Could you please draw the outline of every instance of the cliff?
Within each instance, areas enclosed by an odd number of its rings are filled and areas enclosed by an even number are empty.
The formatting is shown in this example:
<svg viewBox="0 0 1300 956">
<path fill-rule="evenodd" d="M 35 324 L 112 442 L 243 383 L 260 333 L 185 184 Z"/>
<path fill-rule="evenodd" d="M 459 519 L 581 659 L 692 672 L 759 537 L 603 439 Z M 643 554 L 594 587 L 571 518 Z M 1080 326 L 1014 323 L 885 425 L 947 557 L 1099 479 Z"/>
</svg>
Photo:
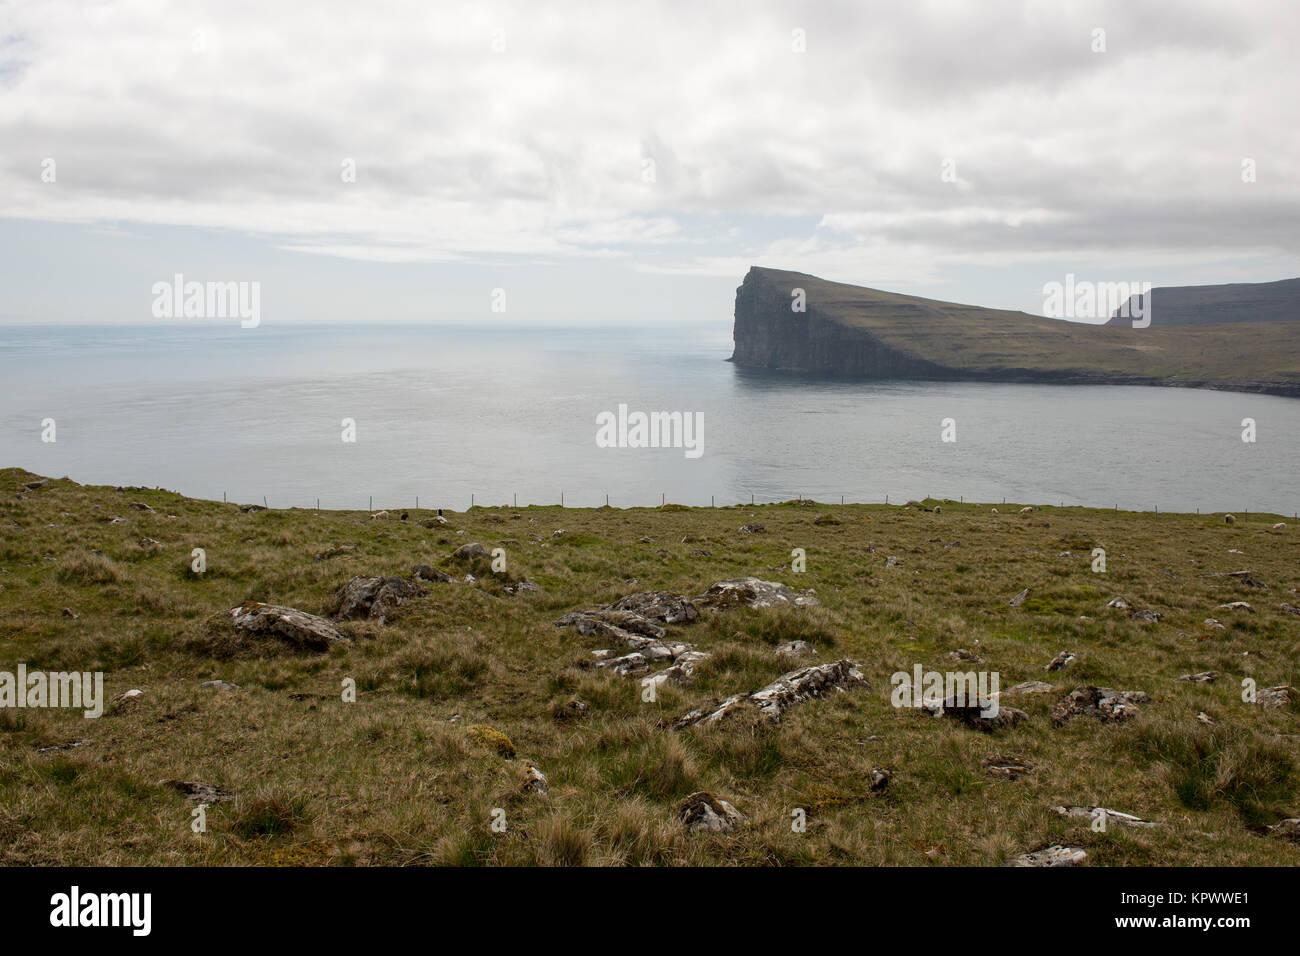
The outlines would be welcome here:
<svg viewBox="0 0 1300 956">
<path fill-rule="evenodd" d="M 1163 323 L 1159 311 L 1151 328 L 1135 329 L 1129 324 L 1092 325 L 922 298 L 827 281 L 801 273 L 753 267 L 737 290 L 734 333 L 735 349 L 730 360 L 744 367 L 894 380 L 1045 382 L 1068 384 L 1132 384 L 1214 388 L 1300 397 L 1300 321 L 1261 317 L 1259 312 L 1240 314 L 1230 322 Z M 803 289 L 805 312 L 791 308 L 797 289 Z"/>
</svg>

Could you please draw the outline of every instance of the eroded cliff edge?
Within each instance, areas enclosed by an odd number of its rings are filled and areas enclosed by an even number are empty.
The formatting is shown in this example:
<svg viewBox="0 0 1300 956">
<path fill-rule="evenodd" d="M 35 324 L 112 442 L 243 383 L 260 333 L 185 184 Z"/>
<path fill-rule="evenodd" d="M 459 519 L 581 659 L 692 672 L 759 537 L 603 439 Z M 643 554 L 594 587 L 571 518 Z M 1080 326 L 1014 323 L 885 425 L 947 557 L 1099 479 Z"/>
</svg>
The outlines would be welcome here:
<svg viewBox="0 0 1300 956">
<path fill-rule="evenodd" d="M 1067 322 L 1028 314 L 939 301 L 828 281 L 802 273 L 752 267 L 736 292 L 733 362 L 744 367 L 878 379 L 1159 385 L 1214 388 L 1300 397 L 1300 322 L 1240 322 L 1138 329 Z M 791 307 L 799 296 L 803 301 L 803 312 Z"/>
</svg>

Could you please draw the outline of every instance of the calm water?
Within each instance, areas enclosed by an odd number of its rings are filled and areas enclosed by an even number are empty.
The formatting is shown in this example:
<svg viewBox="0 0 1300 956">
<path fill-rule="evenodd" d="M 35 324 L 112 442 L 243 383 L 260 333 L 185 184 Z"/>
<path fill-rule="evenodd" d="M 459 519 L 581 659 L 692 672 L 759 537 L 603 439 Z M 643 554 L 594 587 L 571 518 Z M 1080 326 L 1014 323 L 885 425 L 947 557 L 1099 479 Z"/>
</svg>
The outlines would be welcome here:
<svg viewBox="0 0 1300 956">
<path fill-rule="evenodd" d="M 731 349 L 729 322 L 707 330 L 680 328 L 600 330 L 382 326 L 242 328 L 195 324 L 185 326 L 0 329 L 0 464 L 91 483 L 161 486 L 199 497 L 290 505 L 350 508 L 411 506 L 464 508 L 470 504 L 551 503 L 628 506 L 673 501 L 701 504 L 811 496 L 825 501 L 900 501 L 925 495 L 1166 510 L 1270 510 L 1291 514 L 1300 508 L 1300 400 L 1183 389 L 968 384 L 866 383 L 764 374 L 725 363 Z M 689 460 L 680 449 L 601 449 L 595 443 L 596 415 L 621 403 L 633 410 L 673 410 L 704 413 L 704 455 Z M 1249 416 L 1258 422 L 1258 442 L 1242 443 L 1240 422 Z M 341 419 L 356 419 L 357 443 L 341 442 Z M 957 442 L 940 442 L 940 421 L 956 419 Z M 44 417 L 57 420 L 57 442 L 39 438 Z"/>
</svg>

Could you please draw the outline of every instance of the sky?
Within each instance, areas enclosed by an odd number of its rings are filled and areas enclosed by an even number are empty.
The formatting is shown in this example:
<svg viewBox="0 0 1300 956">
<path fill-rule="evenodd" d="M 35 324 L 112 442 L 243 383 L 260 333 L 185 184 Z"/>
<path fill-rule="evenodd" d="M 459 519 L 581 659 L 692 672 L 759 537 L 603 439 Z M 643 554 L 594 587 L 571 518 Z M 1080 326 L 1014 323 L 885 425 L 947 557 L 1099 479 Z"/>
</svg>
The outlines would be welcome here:
<svg viewBox="0 0 1300 956">
<path fill-rule="evenodd" d="M 1042 313 L 1045 283 L 1076 279 L 1169 285 L 1272 280 L 1300 275 L 1299 3 L 1281 2 L 853 2 L 317 3 L 305 14 L 280 3 L 160 3 L 0 2 L 0 323 L 154 322 L 155 283 L 186 281 L 259 283 L 262 321 L 518 322 L 544 324 L 731 323 L 735 289 L 751 264 L 787 269 L 898 292 Z"/>
</svg>

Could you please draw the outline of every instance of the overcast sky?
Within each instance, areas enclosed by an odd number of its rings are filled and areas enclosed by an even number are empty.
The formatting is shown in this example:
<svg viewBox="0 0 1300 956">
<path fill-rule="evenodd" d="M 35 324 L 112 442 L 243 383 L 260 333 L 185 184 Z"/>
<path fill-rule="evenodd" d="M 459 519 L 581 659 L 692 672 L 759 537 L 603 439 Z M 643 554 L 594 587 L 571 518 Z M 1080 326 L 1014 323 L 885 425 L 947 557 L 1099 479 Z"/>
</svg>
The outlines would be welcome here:
<svg viewBox="0 0 1300 956">
<path fill-rule="evenodd" d="M 313 4 L 300 16 L 275 3 L 108 3 L 0 3 L 0 322 L 150 321 L 151 284 L 172 278 L 261 282 L 263 321 L 374 319 L 729 323 L 735 287 L 752 263 L 956 301 L 1041 312 L 1043 283 L 1066 277 L 1184 285 L 1300 276 L 1299 3 L 1102 2 L 674 3 Z M 492 289 L 507 290 L 507 315 L 489 313 Z M 1254 161 L 1255 182 L 1242 181 L 1244 161 Z"/>
</svg>

